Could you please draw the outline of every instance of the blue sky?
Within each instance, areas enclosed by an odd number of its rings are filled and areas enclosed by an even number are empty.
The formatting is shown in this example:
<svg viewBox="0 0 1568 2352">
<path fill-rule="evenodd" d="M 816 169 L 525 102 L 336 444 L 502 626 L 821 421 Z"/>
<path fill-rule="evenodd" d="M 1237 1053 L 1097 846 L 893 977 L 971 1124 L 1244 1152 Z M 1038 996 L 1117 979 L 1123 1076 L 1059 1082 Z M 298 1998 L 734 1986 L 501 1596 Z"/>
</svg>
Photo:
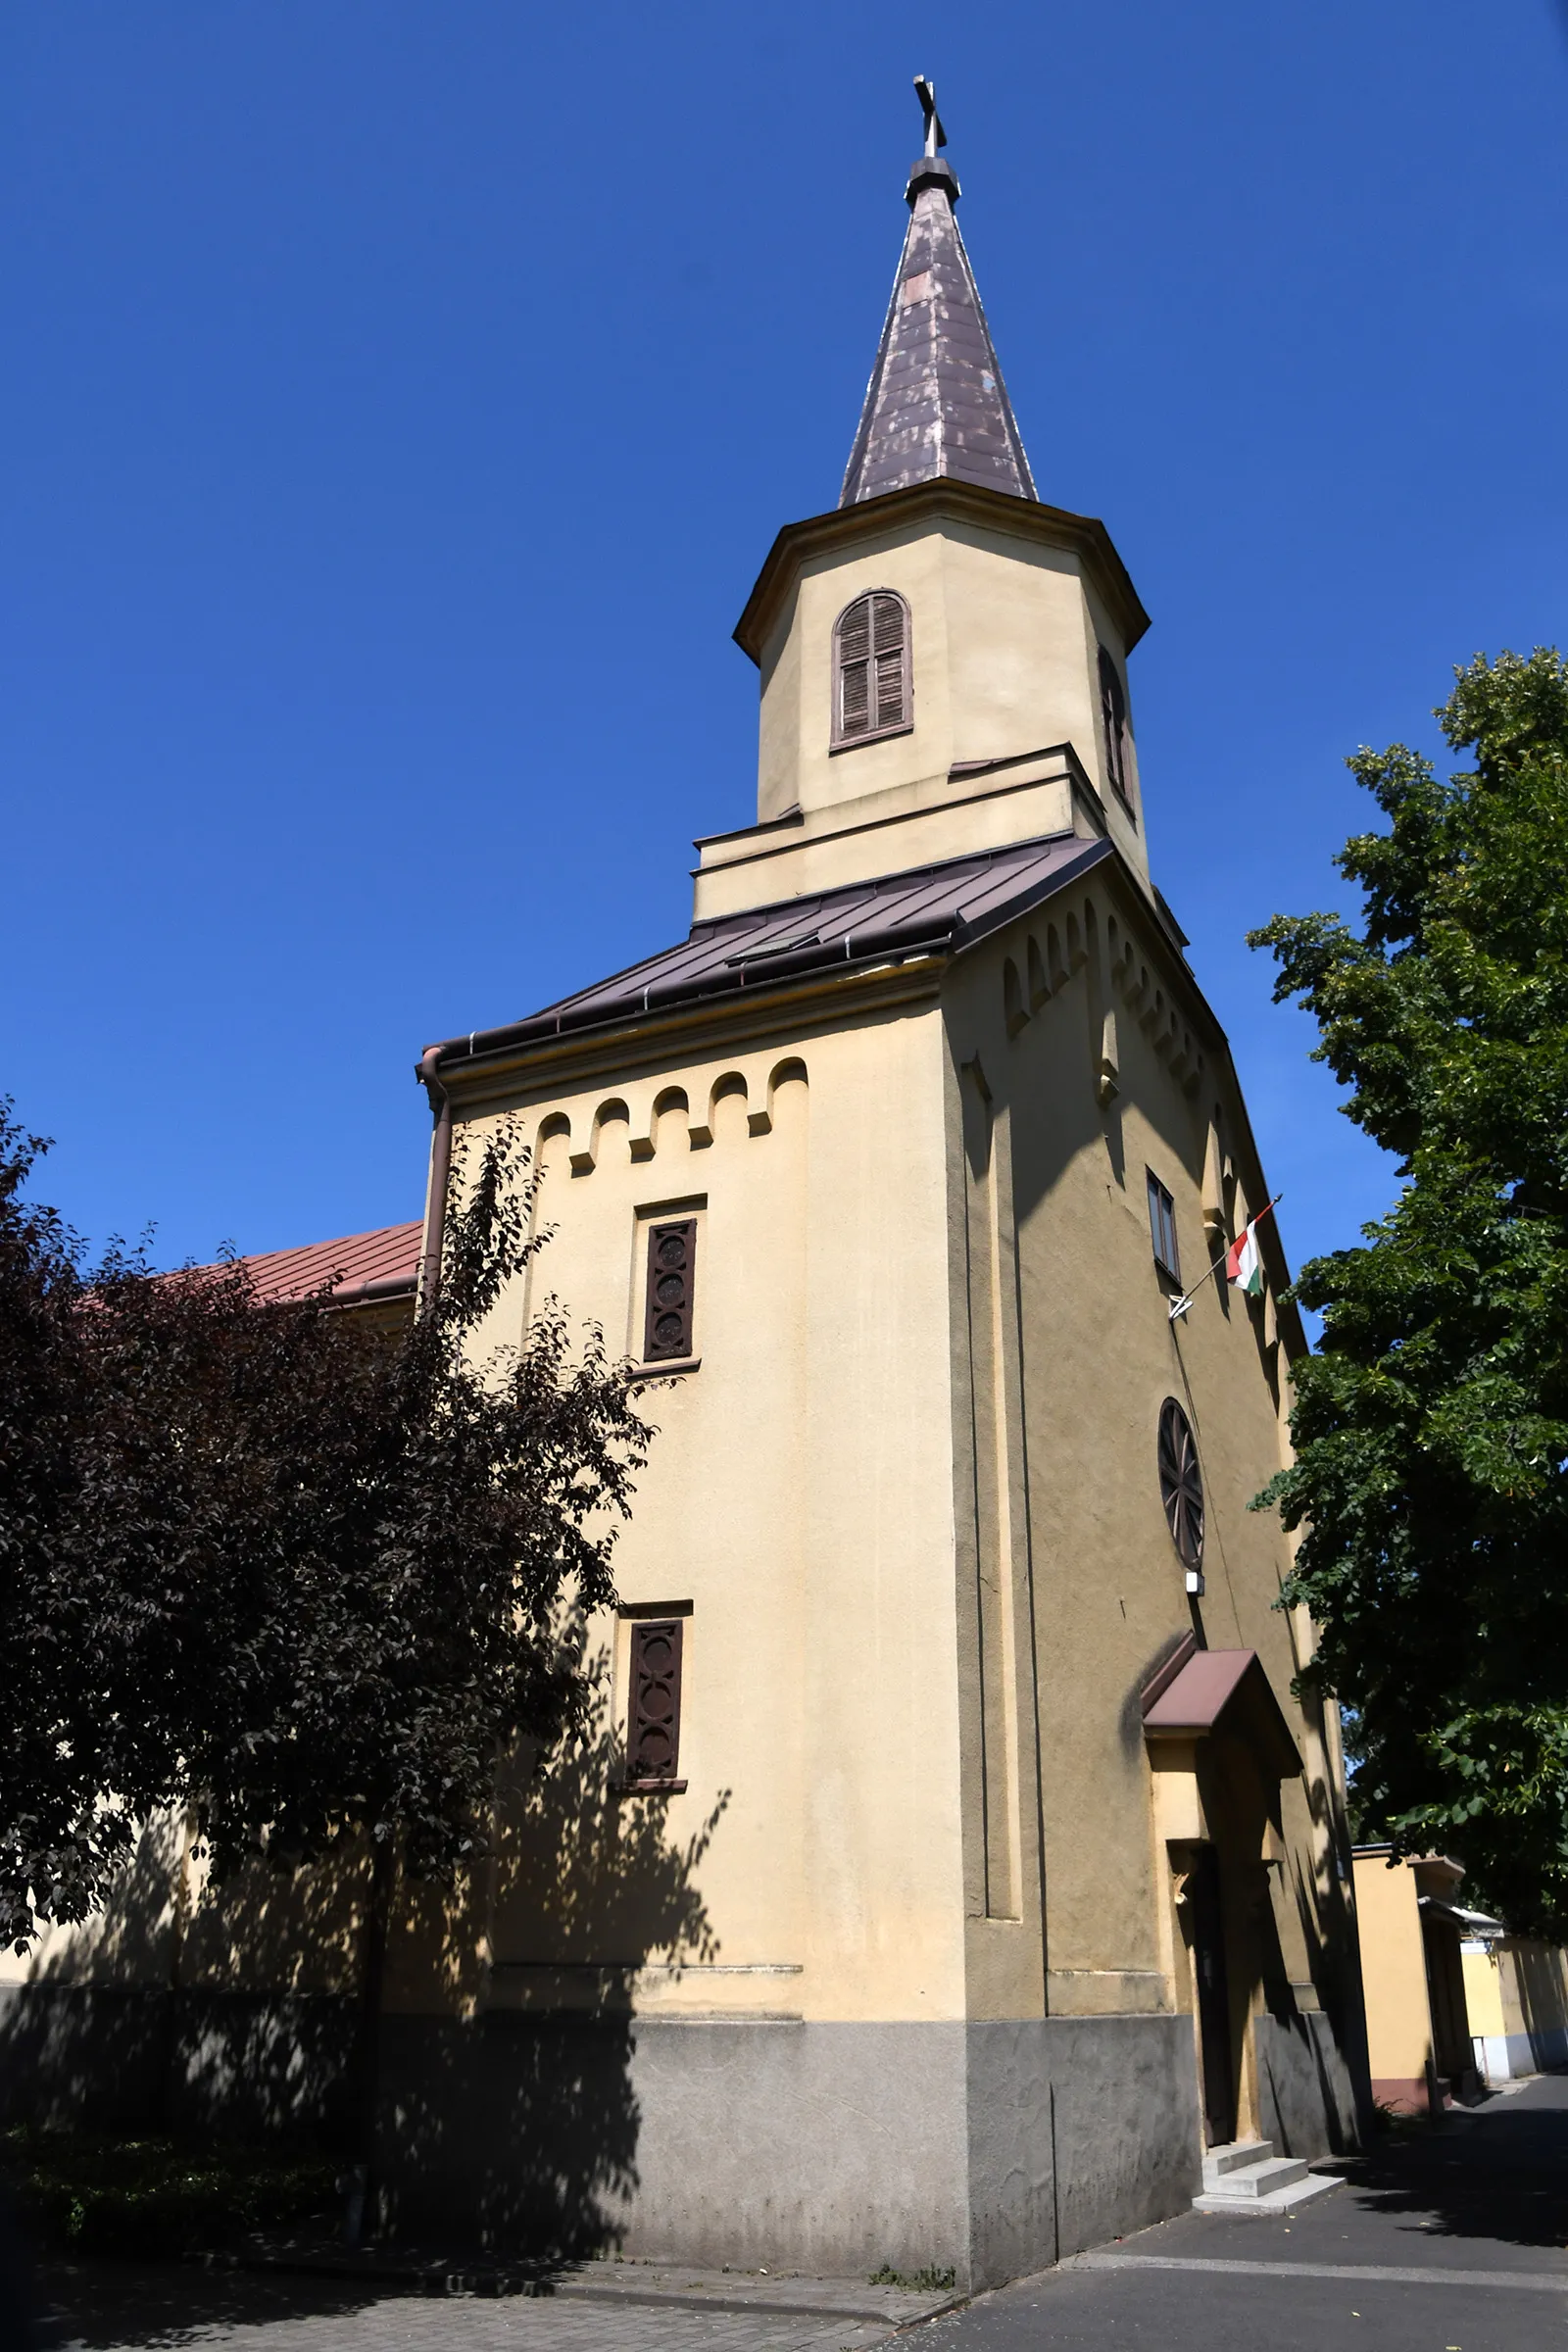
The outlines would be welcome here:
<svg viewBox="0 0 1568 2352">
<path fill-rule="evenodd" d="M 1568 20 L 1555 0 L 1319 0 L 1318 6 L 853 6 L 525 9 L 513 0 L 79 0 L 6 12 L 0 30 L 0 174 L 4 174 L 0 719 L 7 882 L 0 1089 L 57 1142 L 42 1189 L 93 1239 L 157 1222 L 160 1259 L 284 1246 L 417 1214 L 428 1125 L 411 1067 L 425 1041 L 516 1015 L 684 933 L 691 839 L 754 813 L 756 674 L 728 635 L 777 525 L 833 505 L 903 231 L 917 71 L 935 76 L 965 194 L 960 216 L 1042 496 L 1106 519 L 1155 623 L 1132 663 L 1133 709 L 1155 870 L 1235 1047 L 1294 1259 L 1348 1239 L 1390 1196 L 1391 1170 L 1352 1130 L 1242 933 L 1273 912 L 1341 903 L 1329 856 L 1363 813 L 1341 760 L 1358 742 L 1434 741 L 1430 709 L 1472 652 L 1567 640 Z"/>
</svg>

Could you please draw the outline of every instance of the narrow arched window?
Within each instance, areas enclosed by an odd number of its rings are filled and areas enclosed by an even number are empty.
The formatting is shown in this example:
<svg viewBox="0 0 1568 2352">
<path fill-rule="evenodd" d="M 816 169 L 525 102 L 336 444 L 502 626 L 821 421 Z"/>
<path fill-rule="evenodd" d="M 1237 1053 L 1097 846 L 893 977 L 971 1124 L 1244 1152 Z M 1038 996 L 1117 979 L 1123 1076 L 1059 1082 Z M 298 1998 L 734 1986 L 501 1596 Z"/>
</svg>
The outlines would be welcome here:
<svg viewBox="0 0 1568 2352">
<path fill-rule="evenodd" d="M 1132 804 L 1126 701 L 1117 665 L 1102 645 L 1099 650 L 1099 675 L 1108 777 L 1118 796 L 1131 812 Z"/>
<path fill-rule="evenodd" d="M 834 687 L 833 741 L 835 748 L 907 729 L 912 723 L 909 625 L 908 609 L 901 595 L 880 589 L 858 597 L 841 612 L 833 630 Z"/>
</svg>

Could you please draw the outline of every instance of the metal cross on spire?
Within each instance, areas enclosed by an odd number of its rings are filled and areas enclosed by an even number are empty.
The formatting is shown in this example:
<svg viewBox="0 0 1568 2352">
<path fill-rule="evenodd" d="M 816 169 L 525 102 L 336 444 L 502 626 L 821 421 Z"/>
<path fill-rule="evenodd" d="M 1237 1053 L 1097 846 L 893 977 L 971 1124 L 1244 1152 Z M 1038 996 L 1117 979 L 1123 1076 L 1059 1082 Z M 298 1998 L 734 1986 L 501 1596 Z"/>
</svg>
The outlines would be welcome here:
<svg viewBox="0 0 1568 2352">
<path fill-rule="evenodd" d="M 937 111 L 935 87 L 925 75 L 914 77 L 914 87 L 922 110 L 925 130 L 924 153 L 927 158 L 935 158 L 938 149 L 947 145 L 947 133 Z"/>
</svg>

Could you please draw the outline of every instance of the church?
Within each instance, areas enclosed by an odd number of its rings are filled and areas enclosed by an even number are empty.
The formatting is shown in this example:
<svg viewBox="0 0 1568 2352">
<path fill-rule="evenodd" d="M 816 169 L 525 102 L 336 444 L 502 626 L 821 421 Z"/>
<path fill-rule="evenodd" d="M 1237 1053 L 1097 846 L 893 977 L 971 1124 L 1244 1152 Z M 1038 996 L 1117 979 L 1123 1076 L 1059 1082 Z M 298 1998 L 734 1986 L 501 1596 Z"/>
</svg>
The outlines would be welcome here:
<svg viewBox="0 0 1568 2352">
<path fill-rule="evenodd" d="M 365 1298 L 384 1314 L 438 1261 L 451 1169 L 495 1121 L 516 1122 L 543 1171 L 537 1213 L 555 1235 L 486 1335 L 514 1341 L 548 1290 L 629 1359 L 657 1436 L 616 1558 L 619 1611 L 594 1632 L 606 1664 L 603 1739 L 567 1769 L 506 1784 L 491 1875 L 458 1918 L 413 1901 L 392 1941 L 383 2033 L 382 2177 L 396 2229 L 836 2275 L 941 2269 L 979 2288 L 1174 2214 L 1245 2159 L 1288 2174 L 1357 2139 L 1366 2065 L 1338 1718 L 1292 1691 L 1313 1632 L 1278 1602 L 1290 1541 L 1250 1500 L 1287 1456 L 1290 1365 L 1304 1346 L 1270 1216 L 1250 1287 L 1210 1271 L 1270 1200 L 1228 1050 L 1150 868 L 1129 669 L 1149 618 L 1103 523 L 1046 504 L 1031 470 L 956 217 L 960 191 L 929 92 L 893 292 L 837 505 L 779 530 L 734 630 L 760 689 L 756 823 L 700 841 L 687 937 L 546 1009 L 429 1046 L 418 1064 L 435 1119 L 425 1226 L 364 1239 Z M 211 1967 L 212 1997 L 350 1999 L 260 1951 Z"/>
</svg>

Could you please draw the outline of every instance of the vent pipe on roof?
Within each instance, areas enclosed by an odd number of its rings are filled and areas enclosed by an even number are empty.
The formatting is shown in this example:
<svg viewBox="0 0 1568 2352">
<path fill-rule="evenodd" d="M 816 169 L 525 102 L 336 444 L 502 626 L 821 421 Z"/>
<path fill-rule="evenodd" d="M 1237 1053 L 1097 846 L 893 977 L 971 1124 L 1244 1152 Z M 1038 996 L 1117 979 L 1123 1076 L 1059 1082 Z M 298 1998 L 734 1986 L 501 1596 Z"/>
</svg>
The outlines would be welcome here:
<svg viewBox="0 0 1568 2352">
<path fill-rule="evenodd" d="M 416 1308 L 416 1315 L 422 1315 L 434 1305 L 440 1289 L 445 1221 L 450 1175 L 453 1114 L 450 1093 L 439 1081 L 438 1068 L 442 1048 L 438 1045 L 427 1048 L 416 1069 L 416 1080 L 425 1087 L 434 1116 L 423 1243 Z"/>
</svg>

